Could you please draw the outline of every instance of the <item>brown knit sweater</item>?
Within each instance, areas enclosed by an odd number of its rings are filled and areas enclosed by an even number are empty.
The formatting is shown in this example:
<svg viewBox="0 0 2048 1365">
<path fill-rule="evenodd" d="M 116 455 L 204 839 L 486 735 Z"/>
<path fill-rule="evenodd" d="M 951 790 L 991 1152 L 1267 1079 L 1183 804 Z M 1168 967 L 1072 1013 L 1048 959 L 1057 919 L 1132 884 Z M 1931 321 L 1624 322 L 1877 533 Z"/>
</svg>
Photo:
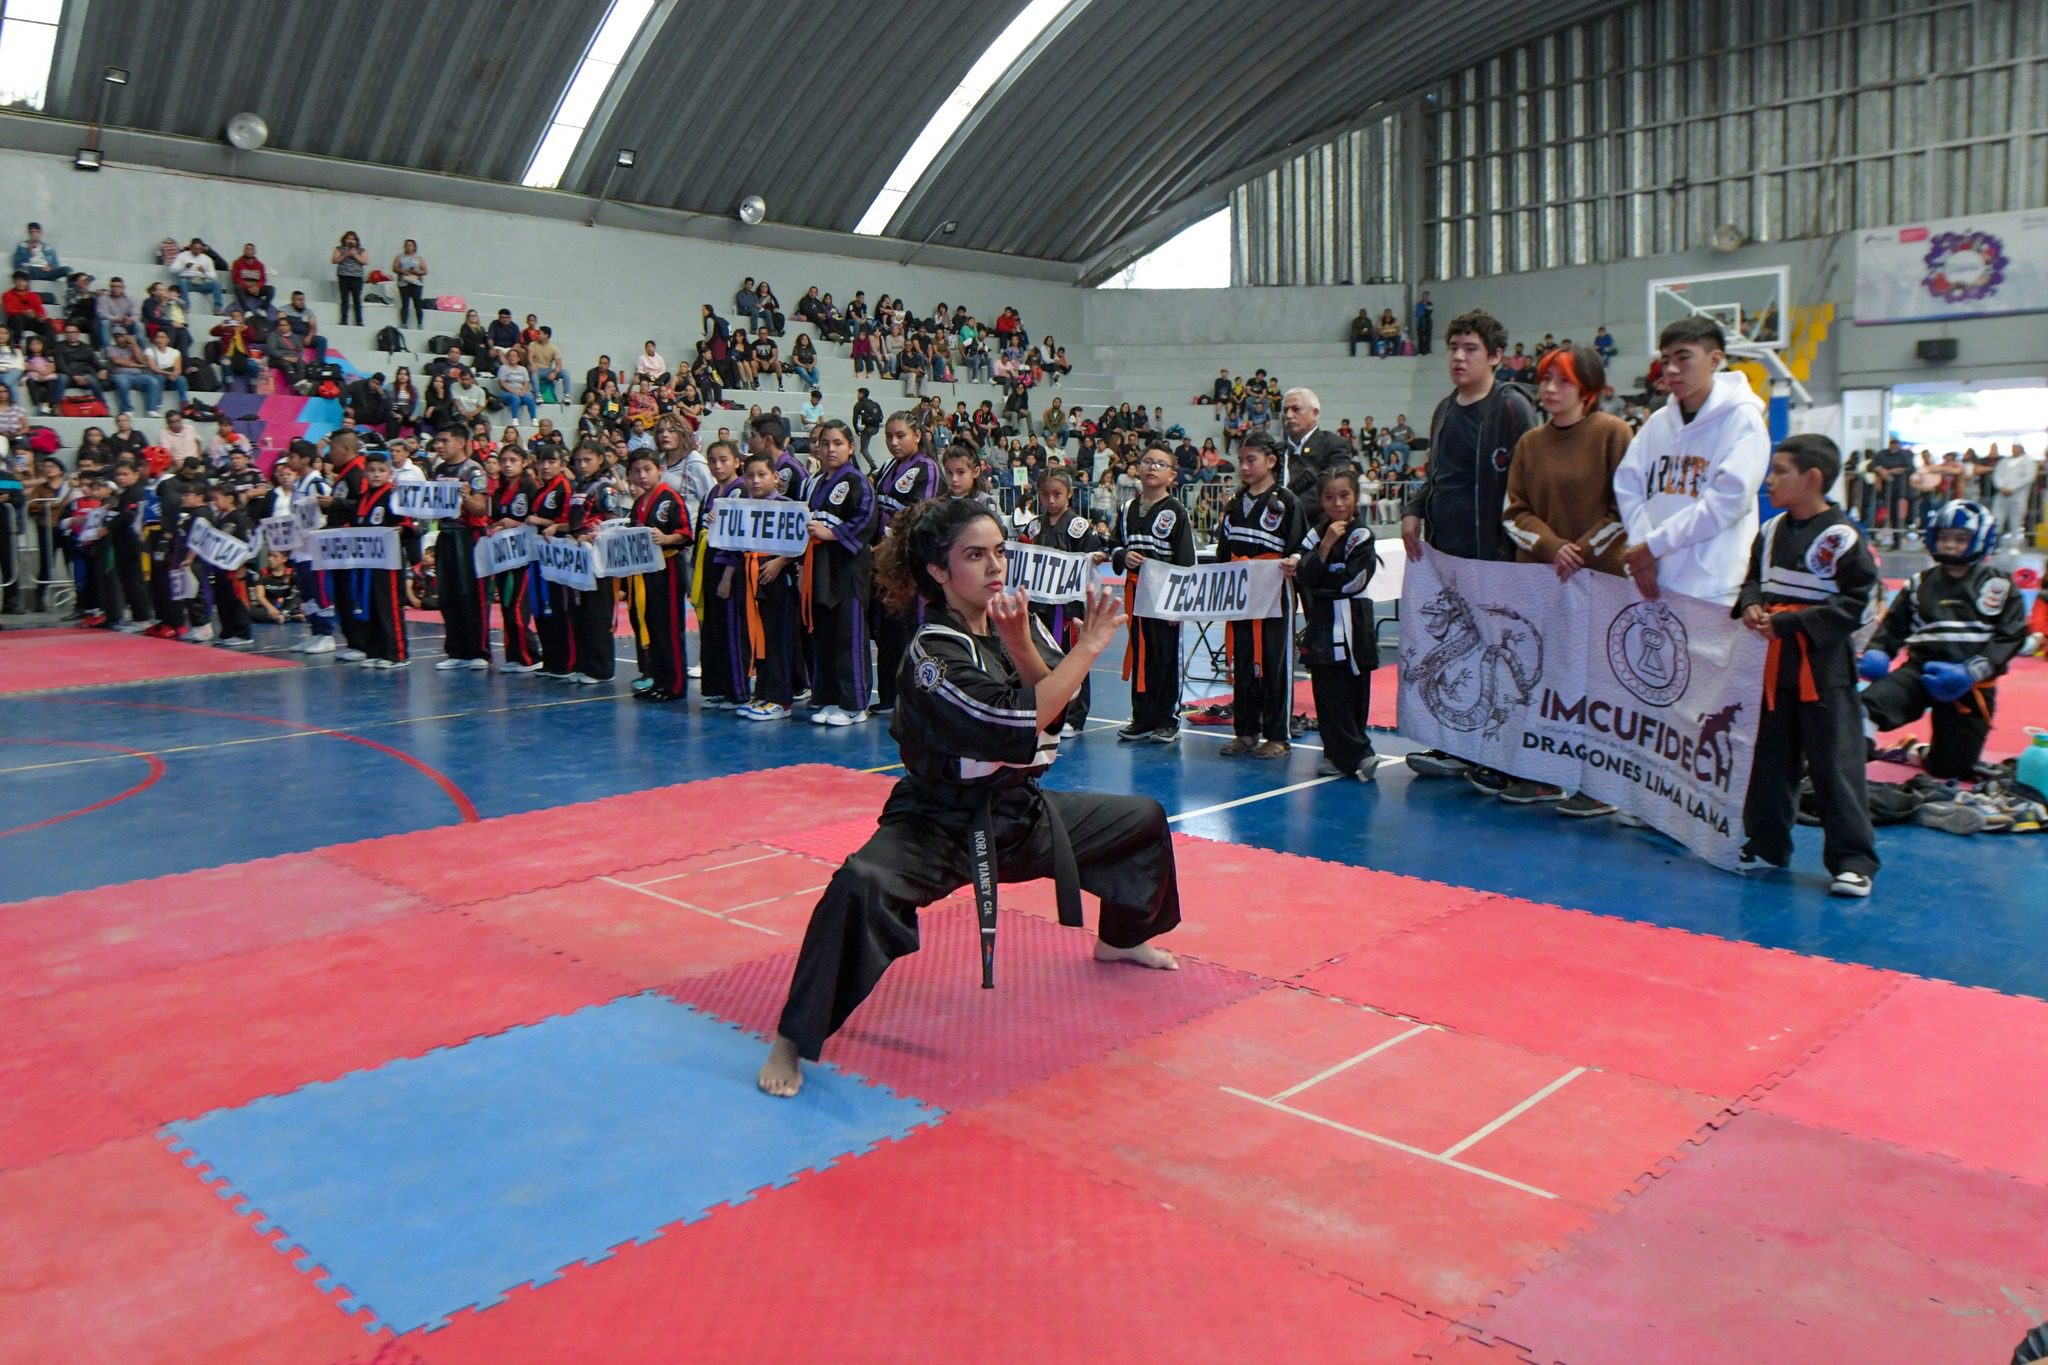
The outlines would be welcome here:
<svg viewBox="0 0 2048 1365">
<path fill-rule="evenodd" d="M 1631 441 L 1632 431 L 1622 419 L 1594 410 L 1567 429 L 1548 424 L 1531 428 L 1517 442 L 1510 465 L 1503 521 L 1509 538 L 1516 544 L 1518 562 L 1551 562 L 1562 544 L 1577 544 L 1591 569 L 1619 576 L 1626 537 L 1613 494 L 1613 477 Z"/>
</svg>

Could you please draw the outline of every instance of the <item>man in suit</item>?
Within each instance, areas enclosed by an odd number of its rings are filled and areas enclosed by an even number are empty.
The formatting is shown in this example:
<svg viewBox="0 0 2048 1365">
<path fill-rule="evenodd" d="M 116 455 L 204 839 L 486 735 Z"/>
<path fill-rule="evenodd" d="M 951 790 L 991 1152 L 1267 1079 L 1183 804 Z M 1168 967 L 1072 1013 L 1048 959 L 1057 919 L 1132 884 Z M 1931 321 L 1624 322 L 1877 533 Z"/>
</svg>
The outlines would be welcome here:
<svg viewBox="0 0 2048 1365">
<path fill-rule="evenodd" d="M 1348 443 L 1336 433 L 1319 429 L 1320 405 L 1314 392 L 1305 388 L 1291 388 L 1284 393 L 1281 417 L 1286 440 L 1280 474 L 1282 484 L 1308 505 L 1315 505 L 1318 483 L 1323 474 L 1352 463 L 1352 452 Z"/>
</svg>

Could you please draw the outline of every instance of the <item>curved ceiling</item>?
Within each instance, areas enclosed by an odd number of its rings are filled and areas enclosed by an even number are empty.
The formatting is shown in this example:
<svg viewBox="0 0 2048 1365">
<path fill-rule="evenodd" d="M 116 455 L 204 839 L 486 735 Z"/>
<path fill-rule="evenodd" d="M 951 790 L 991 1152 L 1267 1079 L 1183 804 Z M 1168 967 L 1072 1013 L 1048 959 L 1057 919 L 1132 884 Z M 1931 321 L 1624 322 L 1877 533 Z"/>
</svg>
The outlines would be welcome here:
<svg viewBox="0 0 2048 1365">
<path fill-rule="evenodd" d="M 1429 6 L 1390 0 L 1298 0 L 1250 8 L 1240 0 L 1075 0 L 1075 7 L 993 89 L 898 210 L 888 234 L 915 242 L 957 219 L 945 245 L 1080 263 L 1201 203 L 1212 209 L 1247 176 L 1484 57 L 1618 4 L 1621 0 L 1471 0 Z M 394 0 L 70 0 L 47 107 L 58 116 L 90 121 L 105 65 L 129 68 L 130 84 L 110 91 L 107 123 L 210 139 L 241 109 L 263 114 L 277 149 L 517 183 L 607 7 L 607 0 L 502 0 L 493 8 Z M 562 191 L 723 215 L 748 193 L 764 196 L 774 222 L 849 232 L 927 120 L 1026 0 L 886 0 L 865 4 L 763 4 L 756 0 L 687 0 L 664 9 L 627 81 L 587 135 L 578 175 Z M 635 167 L 612 176 L 614 147 L 635 148 Z"/>
</svg>

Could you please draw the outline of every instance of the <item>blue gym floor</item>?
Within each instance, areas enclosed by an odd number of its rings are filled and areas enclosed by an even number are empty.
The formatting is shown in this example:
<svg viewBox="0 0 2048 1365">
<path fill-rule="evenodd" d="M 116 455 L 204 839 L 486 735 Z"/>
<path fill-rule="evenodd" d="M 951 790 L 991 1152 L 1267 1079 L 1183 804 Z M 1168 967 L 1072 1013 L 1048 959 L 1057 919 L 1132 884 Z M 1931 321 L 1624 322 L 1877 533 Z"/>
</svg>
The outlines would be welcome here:
<svg viewBox="0 0 2048 1365">
<path fill-rule="evenodd" d="M 653 707 L 631 702 L 623 640 L 620 681 L 597 690 L 489 673 L 437 672 L 438 627 L 414 628 L 418 663 L 404 673 L 368 673 L 318 658 L 301 668 L 8 697 L 0 711 L 0 791 L 5 793 L 4 900 L 13 901 L 435 826 L 556 806 L 707 777 L 809 761 L 883 771 L 898 758 L 884 722 L 837 730 L 802 723 L 754 724 L 688 704 Z M 2048 839 L 1954 836 L 1909 826 L 1879 830 L 1884 869 L 1868 903 L 1829 899 L 1818 862 L 1818 830 L 1801 829 L 1794 871 L 1744 879 L 1712 869 L 1650 830 L 1560 819 L 1547 807 L 1512 809 L 1449 780 L 1415 780 L 1403 764 L 1386 765 L 1376 786 L 1317 779 L 1313 732 L 1280 763 L 1219 757 L 1228 728 L 1189 728 L 1177 746 L 1119 745 L 1111 730 L 1125 715 L 1126 684 L 1108 667 L 1098 670 L 1090 731 L 1065 745 L 1049 786 L 1153 794 L 1184 832 L 1422 877 L 1785 949 L 2031 995 L 2048 995 Z M 166 770 L 153 786 L 78 817 L 31 825 L 117 797 L 145 776 L 137 756 L 52 747 L 47 741 L 87 741 L 157 754 Z M 297 636 L 274 628 L 258 634 L 261 646 L 278 650 Z M 1190 682 L 1188 696 L 1225 691 L 1219 682 Z M 1406 752 L 1405 741 L 1378 736 L 1383 753 Z"/>
</svg>

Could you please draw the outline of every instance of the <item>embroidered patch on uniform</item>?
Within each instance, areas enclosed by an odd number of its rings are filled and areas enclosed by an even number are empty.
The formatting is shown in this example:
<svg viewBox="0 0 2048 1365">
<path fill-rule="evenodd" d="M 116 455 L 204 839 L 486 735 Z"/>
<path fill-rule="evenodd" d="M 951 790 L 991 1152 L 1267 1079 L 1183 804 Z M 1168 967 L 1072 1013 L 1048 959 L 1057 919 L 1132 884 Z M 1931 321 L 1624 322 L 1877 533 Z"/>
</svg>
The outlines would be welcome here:
<svg viewBox="0 0 2048 1365">
<path fill-rule="evenodd" d="M 1170 535 L 1176 523 L 1177 515 L 1171 508 L 1160 512 L 1154 524 L 1154 535 L 1161 538 Z"/>
<path fill-rule="evenodd" d="M 511 506 L 511 514 L 515 517 L 523 517 L 528 511 L 528 500 L 526 494 L 522 493 L 515 496 Z"/>
<path fill-rule="evenodd" d="M 849 481 L 842 481 L 834 486 L 828 497 L 828 503 L 833 506 L 838 506 L 844 502 L 851 486 Z"/>
<path fill-rule="evenodd" d="M 1851 550 L 1857 542 L 1858 534 L 1854 527 L 1845 523 L 1828 528 L 1816 538 L 1807 551 L 1805 560 L 1808 571 L 1820 577 L 1832 579 L 1835 575 L 1841 558 Z"/>
<path fill-rule="evenodd" d="M 1996 614 L 2003 610 L 2011 587 L 2010 581 L 2002 577 L 1994 577 L 1986 580 L 1981 589 L 1976 604 L 1979 612 L 1987 615 Z"/>
<path fill-rule="evenodd" d="M 906 493 L 910 491 L 916 483 L 917 472 L 914 468 L 906 470 L 897 477 L 895 484 L 896 491 Z"/>
<path fill-rule="evenodd" d="M 1345 540 L 1345 550 L 1347 555 L 1362 543 L 1374 539 L 1372 529 L 1368 526 L 1359 526 L 1349 532 Z"/>
<path fill-rule="evenodd" d="M 1495 471 L 1504 473 L 1507 469 L 1512 455 L 1509 447 L 1503 446 L 1496 448 L 1491 457 L 1491 461 Z"/>
<path fill-rule="evenodd" d="M 1086 519 L 1077 515 L 1070 519 L 1067 528 L 1068 537 L 1079 539 L 1086 534 L 1088 527 Z"/>
<path fill-rule="evenodd" d="M 370 519 L 371 525 L 381 525 L 385 517 L 385 507 L 379 506 L 371 510 Z"/>
<path fill-rule="evenodd" d="M 935 691 L 943 679 L 944 671 L 939 662 L 934 658 L 927 656 L 919 661 L 915 670 L 915 681 L 918 687 L 926 691 Z"/>
<path fill-rule="evenodd" d="M 1263 529 L 1269 532 L 1277 531 L 1281 525 L 1283 513 L 1279 506 L 1272 506 L 1262 513 L 1260 519 L 1260 524 Z"/>
</svg>

